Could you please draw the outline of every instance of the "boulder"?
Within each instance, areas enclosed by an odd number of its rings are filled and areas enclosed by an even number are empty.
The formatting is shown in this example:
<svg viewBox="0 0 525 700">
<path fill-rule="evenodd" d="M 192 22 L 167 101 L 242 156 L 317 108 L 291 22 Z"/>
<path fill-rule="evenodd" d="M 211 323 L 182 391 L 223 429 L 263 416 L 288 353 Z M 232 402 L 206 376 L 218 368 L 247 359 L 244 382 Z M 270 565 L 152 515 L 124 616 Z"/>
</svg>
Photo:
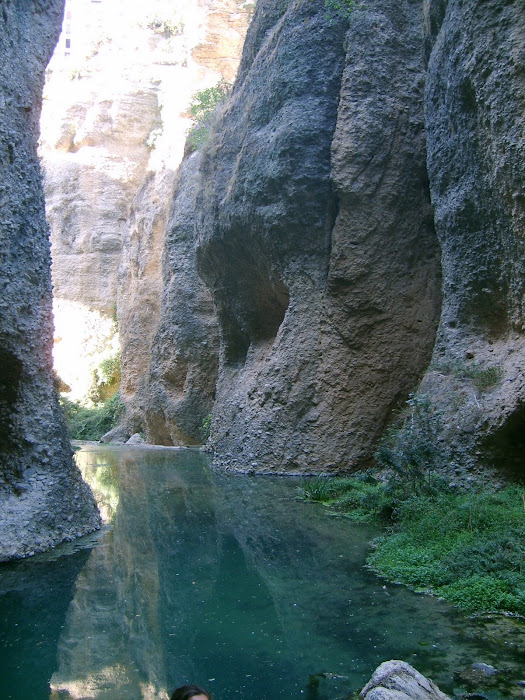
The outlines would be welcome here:
<svg viewBox="0 0 525 700">
<path fill-rule="evenodd" d="M 451 700 L 448 696 L 442 693 L 436 685 L 407 663 L 399 660 L 391 660 L 381 664 L 376 670 L 370 680 L 362 690 L 359 696 L 361 700 Z"/>
</svg>

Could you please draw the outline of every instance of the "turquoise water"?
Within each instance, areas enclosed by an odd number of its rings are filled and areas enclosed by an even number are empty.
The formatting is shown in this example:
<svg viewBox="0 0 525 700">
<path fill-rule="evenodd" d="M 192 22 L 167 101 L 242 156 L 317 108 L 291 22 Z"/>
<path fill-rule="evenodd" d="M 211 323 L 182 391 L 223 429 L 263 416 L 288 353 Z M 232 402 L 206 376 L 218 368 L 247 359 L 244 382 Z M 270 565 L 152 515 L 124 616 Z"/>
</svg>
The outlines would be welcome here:
<svg viewBox="0 0 525 700">
<path fill-rule="evenodd" d="M 494 634 L 494 620 L 469 622 L 443 602 L 383 582 L 362 568 L 374 530 L 328 516 L 324 508 L 296 500 L 297 479 L 220 475 L 210 469 L 206 456 L 194 449 L 181 450 L 87 446 L 76 455 L 84 474 L 99 499 L 106 524 L 100 534 L 23 562 L 0 566 L 0 695 L 2 699 L 96 698 L 128 700 L 162 698 L 177 685 L 194 681 L 213 691 L 215 700 L 274 700 L 278 698 L 337 700 L 362 687 L 378 664 L 390 658 L 402 658 L 429 675 L 447 692 L 460 688 L 452 673 L 474 662 L 515 665 L 523 662 L 523 628 L 514 627 L 512 638 Z M 491 691 L 487 698 L 510 697 Z M 517 698 L 522 692 L 514 683 Z"/>
</svg>

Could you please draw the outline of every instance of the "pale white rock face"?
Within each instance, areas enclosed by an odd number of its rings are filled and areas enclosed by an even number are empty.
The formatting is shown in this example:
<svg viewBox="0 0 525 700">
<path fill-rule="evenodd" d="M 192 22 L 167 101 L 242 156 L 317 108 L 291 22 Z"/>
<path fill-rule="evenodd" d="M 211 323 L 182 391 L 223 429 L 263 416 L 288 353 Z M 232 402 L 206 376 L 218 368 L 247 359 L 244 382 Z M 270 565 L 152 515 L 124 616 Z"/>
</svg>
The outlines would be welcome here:
<svg viewBox="0 0 525 700">
<path fill-rule="evenodd" d="M 129 0 L 108 0 L 95 6 L 88 0 L 67 0 L 61 36 L 48 70 L 41 124 L 40 155 L 44 173 L 47 216 L 51 232 L 56 323 L 60 330 L 62 349 L 76 341 L 67 339 L 68 316 L 60 317 L 69 302 L 76 304 L 79 311 L 78 320 L 90 318 L 84 331 L 72 324 L 71 333 L 84 338 L 93 319 L 92 311 L 113 318 L 119 303 L 119 323 L 138 365 L 129 364 L 131 389 L 127 393 L 133 395 L 135 378 L 142 374 L 157 321 L 162 285 L 161 257 L 165 224 L 171 205 L 175 175 L 184 153 L 185 138 L 191 125 L 189 109 L 194 93 L 223 79 L 234 80 L 252 8 L 249 3 L 232 0 L 151 1 L 146 3 Z M 60 377 L 70 385 L 71 374 L 61 359 L 65 353 L 55 351 L 55 366 Z M 73 383 L 73 394 L 78 397 L 86 387 Z M 86 352 L 77 361 L 83 363 Z M 146 325 L 139 320 L 146 316 Z"/>
<path fill-rule="evenodd" d="M 53 355 L 54 365 L 58 368 L 61 380 L 69 387 L 68 398 L 74 401 L 81 401 L 88 395 L 94 373 L 103 361 L 115 356 L 119 351 L 119 339 L 114 320 L 106 315 L 81 303 L 55 297 L 53 305 L 55 324 Z"/>
</svg>

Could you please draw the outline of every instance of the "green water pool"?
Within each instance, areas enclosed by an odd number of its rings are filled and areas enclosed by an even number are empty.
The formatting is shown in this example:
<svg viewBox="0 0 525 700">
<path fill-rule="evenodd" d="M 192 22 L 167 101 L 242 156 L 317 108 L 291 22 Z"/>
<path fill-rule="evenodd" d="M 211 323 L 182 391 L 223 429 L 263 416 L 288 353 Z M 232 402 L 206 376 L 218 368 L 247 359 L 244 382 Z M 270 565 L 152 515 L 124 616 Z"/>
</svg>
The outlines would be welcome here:
<svg viewBox="0 0 525 700">
<path fill-rule="evenodd" d="M 380 580 L 362 566 L 375 531 L 328 515 L 325 508 L 297 500 L 297 479 L 228 475 L 212 471 L 205 454 L 195 449 L 121 448 L 87 445 L 76 455 L 80 467 L 97 496 L 106 525 L 100 533 L 28 560 L 0 566 L 0 699 L 98 698 L 128 700 L 163 698 L 179 684 L 195 682 L 213 691 L 215 700 L 275 700 L 279 698 L 314 700 L 341 700 L 363 685 L 380 662 L 392 658 L 404 659 L 435 680 L 446 693 L 465 691 L 455 674 L 475 662 L 517 667 L 523 660 L 523 627 L 515 627 L 506 644 L 501 635 L 492 635 L 494 620 L 468 620 L 443 602 Z M 494 689 L 486 692 L 489 698 L 509 697 Z M 515 697 L 522 692 L 515 683 Z"/>
</svg>

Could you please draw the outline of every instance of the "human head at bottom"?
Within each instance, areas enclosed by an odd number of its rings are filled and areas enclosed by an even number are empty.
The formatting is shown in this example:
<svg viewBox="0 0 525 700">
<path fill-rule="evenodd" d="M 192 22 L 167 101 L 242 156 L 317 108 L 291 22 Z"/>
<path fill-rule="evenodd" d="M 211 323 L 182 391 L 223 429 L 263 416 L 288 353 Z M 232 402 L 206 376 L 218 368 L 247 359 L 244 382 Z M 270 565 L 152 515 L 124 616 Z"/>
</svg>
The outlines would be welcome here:
<svg viewBox="0 0 525 700">
<path fill-rule="evenodd" d="M 171 696 L 170 700 L 212 700 L 212 697 L 210 693 L 196 685 L 185 685 L 176 689 Z"/>
</svg>

